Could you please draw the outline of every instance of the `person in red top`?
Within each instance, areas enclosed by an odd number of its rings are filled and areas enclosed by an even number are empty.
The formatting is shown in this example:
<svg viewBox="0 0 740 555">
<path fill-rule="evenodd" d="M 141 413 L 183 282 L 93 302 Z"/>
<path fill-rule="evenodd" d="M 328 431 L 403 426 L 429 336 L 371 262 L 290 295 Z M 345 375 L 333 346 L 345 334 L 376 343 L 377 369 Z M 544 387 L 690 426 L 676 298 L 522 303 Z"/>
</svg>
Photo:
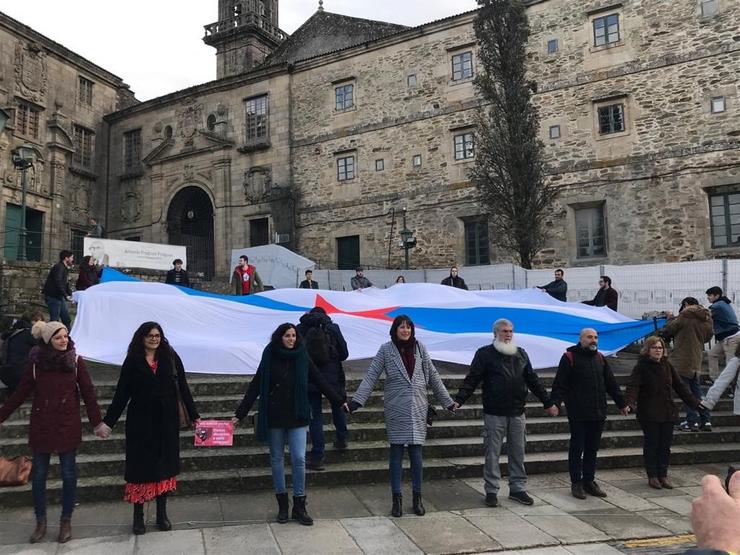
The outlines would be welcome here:
<svg viewBox="0 0 740 555">
<path fill-rule="evenodd" d="M 75 503 L 77 481 L 76 452 L 82 441 L 82 427 L 79 406 L 80 395 L 84 400 L 89 421 L 94 426 L 97 433 L 103 425 L 92 382 L 83 358 L 76 355 L 74 343 L 68 336 L 67 328 L 60 322 L 38 322 L 33 325 L 32 334 L 40 343 L 29 352 L 29 362 L 18 387 L 0 410 L 0 425 L 23 403 L 32 392 L 34 399 L 30 418 L 29 444 L 33 453 L 32 490 L 37 526 L 29 540 L 31 544 L 43 540 L 47 530 L 46 509 L 46 482 L 51 454 L 59 454 L 62 483 L 62 508 L 58 543 L 65 543 L 71 539 L 71 518 Z"/>
<path fill-rule="evenodd" d="M 235 286 L 235 295 L 246 295 L 263 292 L 263 285 L 255 266 L 248 263 L 248 257 L 242 254 L 239 258 L 239 263 L 236 267 L 233 274 L 233 278 Z"/>
</svg>

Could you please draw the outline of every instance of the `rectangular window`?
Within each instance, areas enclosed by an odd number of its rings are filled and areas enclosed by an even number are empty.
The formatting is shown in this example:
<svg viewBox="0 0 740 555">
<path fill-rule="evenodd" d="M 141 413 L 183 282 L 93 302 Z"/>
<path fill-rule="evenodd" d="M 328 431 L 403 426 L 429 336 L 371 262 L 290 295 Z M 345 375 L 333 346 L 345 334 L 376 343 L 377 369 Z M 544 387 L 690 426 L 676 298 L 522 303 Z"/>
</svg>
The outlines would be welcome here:
<svg viewBox="0 0 740 555">
<path fill-rule="evenodd" d="M 577 258 L 602 257 L 606 256 L 606 242 L 604 218 L 604 210 L 603 205 L 599 207 L 576 209 L 575 214 Z"/>
<path fill-rule="evenodd" d="M 407 77 L 407 87 L 412 88 L 417 86 L 417 79 L 415 74 L 409 74 Z"/>
<path fill-rule="evenodd" d="M 472 51 L 468 51 L 463 53 L 452 56 L 452 70 L 453 80 L 456 81 L 466 79 L 473 77 Z"/>
<path fill-rule="evenodd" d="M 347 84 L 345 85 L 341 85 L 335 88 L 335 106 L 337 111 L 341 111 L 349 109 L 354 106 L 354 95 L 353 97 L 354 88 L 354 84 Z"/>
<path fill-rule="evenodd" d="M 93 90 L 93 82 L 79 75 L 78 84 L 78 100 L 79 104 L 87 106 L 92 106 Z"/>
<path fill-rule="evenodd" d="M 714 194 L 709 197 L 710 204 L 710 208 L 712 247 L 718 248 L 722 247 L 735 246 L 740 245 L 740 191 L 733 191 L 725 193 L 719 194 Z"/>
<path fill-rule="evenodd" d="M 82 168 L 91 168 L 93 164 L 94 133 L 88 129 L 78 125 L 73 125 L 73 136 L 75 148 L 73 155 L 73 163 Z"/>
<path fill-rule="evenodd" d="M 720 96 L 716 97 L 711 97 L 711 113 L 720 113 L 724 112 L 726 108 L 725 101 L 725 96 Z"/>
<path fill-rule="evenodd" d="M 355 178 L 355 160 L 354 156 L 345 156 L 337 159 L 337 177 L 338 181 L 343 181 L 350 180 Z"/>
<path fill-rule="evenodd" d="M 719 4 L 718 0 L 700 0 L 700 10 L 702 16 L 712 16 L 717 14 L 719 10 Z"/>
<path fill-rule="evenodd" d="M 553 54 L 558 52 L 559 48 L 558 39 L 550 39 L 547 43 L 547 50 L 548 54 Z"/>
<path fill-rule="evenodd" d="M 124 133 L 123 140 L 124 151 L 123 156 L 124 172 L 130 172 L 138 170 L 140 166 L 141 154 L 141 129 L 137 129 Z"/>
<path fill-rule="evenodd" d="M 384 171 L 384 159 L 379 159 L 375 161 L 375 170 L 378 171 Z"/>
<path fill-rule="evenodd" d="M 486 219 L 465 222 L 465 238 L 466 260 L 466 266 L 475 265 L 488 265 L 490 262 L 488 232 L 488 223 Z"/>
<path fill-rule="evenodd" d="M 253 143 L 264 142 L 268 136 L 269 113 L 268 97 L 266 94 L 255 98 L 248 99 L 245 104 L 246 114 L 246 139 L 247 143 Z"/>
<path fill-rule="evenodd" d="M 72 228 L 71 231 L 71 246 L 70 250 L 74 253 L 74 259 L 75 263 L 81 262 L 84 255 L 83 249 L 84 237 L 86 236 L 86 232 L 78 229 Z"/>
<path fill-rule="evenodd" d="M 39 139 L 39 132 L 40 110 L 26 103 L 19 103 L 16 112 L 16 122 L 15 120 L 16 133 L 35 139 Z"/>
<path fill-rule="evenodd" d="M 560 125 L 554 125 L 549 127 L 549 138 L 552 139 L 559 139 L 561 136 L 561 130 Z"/>
<path fill-rule="evenodd" d="M 422 166 L 422 156 L 420 155 L 414 155 L 412 159 L 412 165 L 415 169 Z"/>
<path fill-rule="evenodd" d="M 595 18 L 593 21 L 594 45 L 597 46 L 602 46 L 619 42 L 620 38 L 619 14 L 611 14 L 606 16 Z"/>
<path fill-rule="evenodd" d="M 624 110 L 624 104 L 611 104 L 613 105 L 602 106 L 598 108 L 598 118 L 599 134 L 611 134 L 625 131 Z"/>
<path fill-rule="evenodd" d="M 463 133 L 454 135 L 454 160 L 465 160 L 474 158 L 475 154 L 474 134 L 472 132 Z"/>
</svg>

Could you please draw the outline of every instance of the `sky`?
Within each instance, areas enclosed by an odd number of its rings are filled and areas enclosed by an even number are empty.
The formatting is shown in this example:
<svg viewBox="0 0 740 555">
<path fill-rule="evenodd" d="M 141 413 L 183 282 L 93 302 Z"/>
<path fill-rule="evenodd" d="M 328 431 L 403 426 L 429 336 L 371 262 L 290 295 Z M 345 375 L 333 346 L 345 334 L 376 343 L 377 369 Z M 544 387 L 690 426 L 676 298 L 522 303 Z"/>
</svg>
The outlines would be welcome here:
<svg viewBox="0 0 740 555">
<path fill-rule="evenodd" d="M 218 19 L 218 0 L 127 0 L 123 2 L 104 0 L 0 0 L 0 10 L 121 78 L 129 85 L 139 100 L 146 100 L 194 85 L 216 79 L 215 49 L 203 44 L 204 26 Z M 336 13 L 414 26 L 477 8 L 477 1 L 471 0 L 324 0 L 324 10 Z M 279 23 L 282 30 L 291 33 L 316 11 L 319 0 L 280 0 Z"/>
</svg>

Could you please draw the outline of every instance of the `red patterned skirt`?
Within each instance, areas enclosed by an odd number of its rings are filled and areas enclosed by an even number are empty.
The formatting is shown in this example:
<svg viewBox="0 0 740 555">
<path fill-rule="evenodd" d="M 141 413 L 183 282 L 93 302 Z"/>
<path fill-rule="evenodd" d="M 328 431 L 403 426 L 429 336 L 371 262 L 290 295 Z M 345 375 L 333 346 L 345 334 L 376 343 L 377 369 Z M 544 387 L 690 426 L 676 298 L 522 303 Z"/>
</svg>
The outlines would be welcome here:
<svg viewBox="0 0 740 555">
<path fill-rule="evenodd" d="M 176 476 L 158 482 L 136 483 L 126 483 L 124 495 L 124 501 L 131 503 L 142 503 L 150 501 L 165 493 L 176 490 Z"/>
</svg>

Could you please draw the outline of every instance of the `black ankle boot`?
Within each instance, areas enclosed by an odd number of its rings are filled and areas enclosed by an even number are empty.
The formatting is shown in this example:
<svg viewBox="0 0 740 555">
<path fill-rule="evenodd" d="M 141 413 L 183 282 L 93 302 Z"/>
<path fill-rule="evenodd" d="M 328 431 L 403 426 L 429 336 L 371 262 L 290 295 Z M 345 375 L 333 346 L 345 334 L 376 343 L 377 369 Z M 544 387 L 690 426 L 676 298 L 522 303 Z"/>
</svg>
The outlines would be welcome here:
<svg viewBox="0 0 740 555">
<path fill-rule="evenodd" d="M 313 525 L 313 520 L 308 514 L 306 508 L 306 496 L 302 496 L 298 497 L 294 496 L 293 500 L 292 519 L 297 520 L 300 524 L 308 526 Z"/>
<path fill-rule="evenodd" d="M 136 535 L 141 535 L 145 533 L 146 529 L 144 521 L 144 505 L 141 503 L 134 503 L 133 529 L 133 533 Z"/>
<path fill-rule="evenodd" d="M 277 517 L 277 523 L 286 523 L 288 520 L 288 512 L 289 506 L 288 493 L 277 493 L 276 497 L 278 504 L 279 509 Z"/>
<path fill-rule="evenodd" d="M 167 531 L 171 530 L 172 526 L 170 521 L 167 515 L 167 498 L 166 494 L 162 494 L 156 498 L 157 508 L 157 515 L 156 520 L 157 526 L 160 531 Z"/>
<path fill-rule="evenodd" d="M 413 492 L 413 507 L 414 513 L 418 516 L 425 516 L 425 508 L 422 502 L 421 492 Z"/>
<path fill-rule="evenodd" d="M 402 493 L 394 493 L 392 499 L 393 499 L 392 504 L 392 509 L 391 513 L 393 517 L 401 517 L 403 513 L 402 502 Z"/>
</svg>

